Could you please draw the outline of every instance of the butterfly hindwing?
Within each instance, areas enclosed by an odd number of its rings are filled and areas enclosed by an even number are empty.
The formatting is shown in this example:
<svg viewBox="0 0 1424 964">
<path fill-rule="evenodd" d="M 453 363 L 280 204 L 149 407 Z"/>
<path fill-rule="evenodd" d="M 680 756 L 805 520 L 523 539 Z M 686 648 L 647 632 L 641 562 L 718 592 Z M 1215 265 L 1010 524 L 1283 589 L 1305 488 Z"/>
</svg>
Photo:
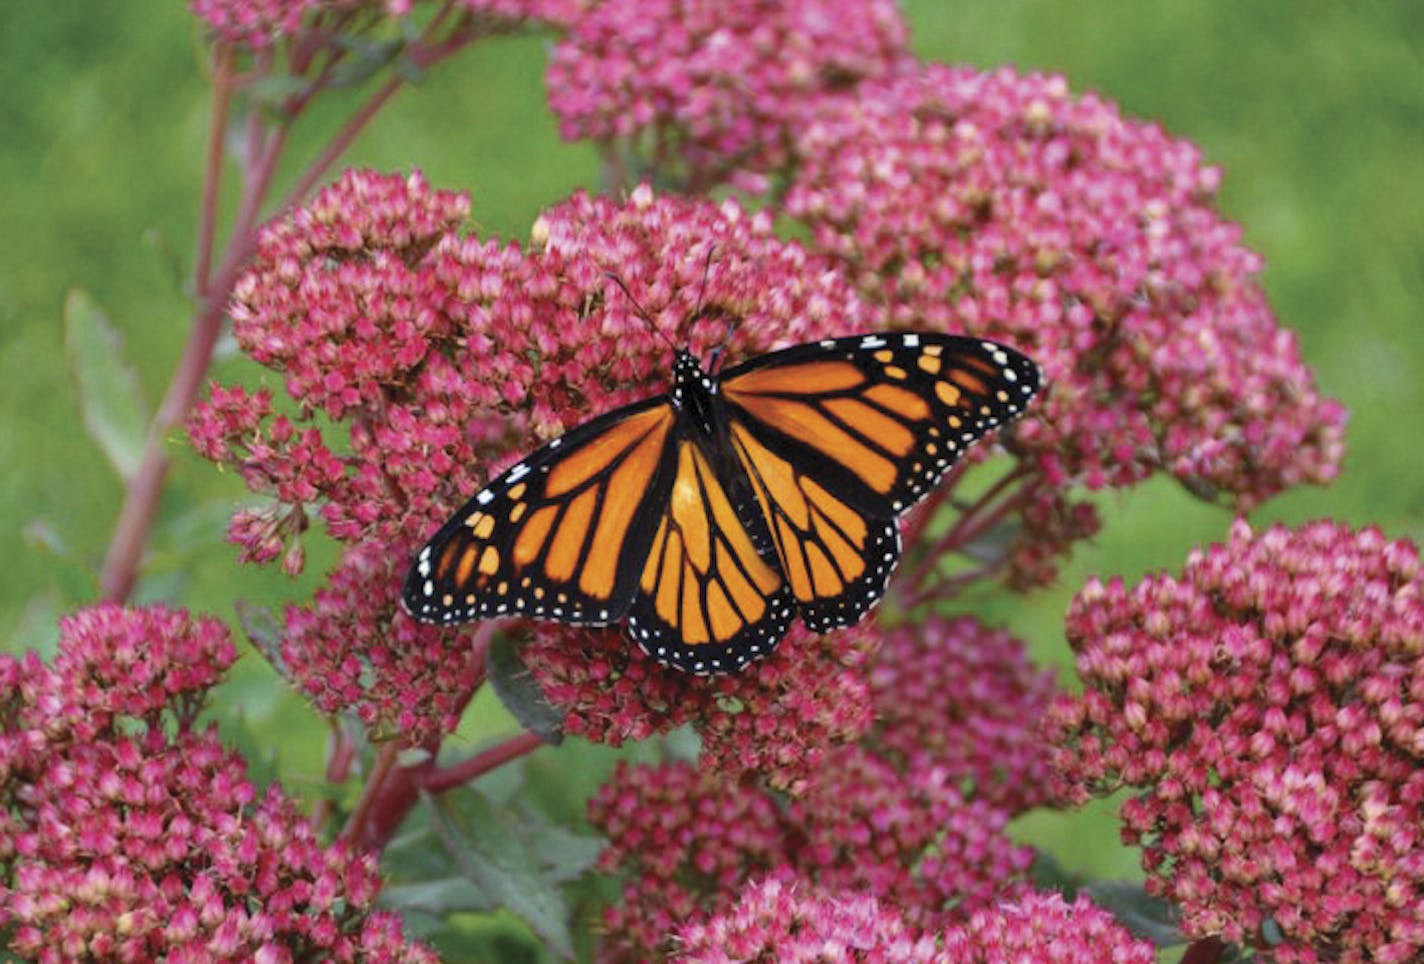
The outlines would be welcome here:
<svg viewBox="0 0 1424 964">
<path fill-rule="evenodd" d="M 645 653 L 692 673 L 732 672 L 771 651 L 785 634 L 795 613 L 792 597 L 773 556 L 757 547 L 769 544 L 754 515 L 748 524 L 700 445 L 688 439 L 678 442 L 674 480 L 642 567 L 638 590 L 628 614 L 629 634 Z"/>
<path fill-rule="evenodd" d="M 972 442 L 1019 414 L 1040 383 L 1037 367 L 1021 354 L 996 344 L 968 338 L 920 333 L 859 336 L 806 344 L 753 359 L 726 372 L 719 385 L 729 412 L 729 441 L 755 489 L 758 503 L 790 587 L 808 627 L 820 631 L 857 622 L 882 594 L 901 552 L 897 517 L 931 490 Z"/>
<path fill-rule="evenodd" d="M 510 615 L 540 616 L 580 624 L 607 624 L 621 619 L 631 602 L 661 504 L 671 484 L 675 410 L 664 396 L 627 406 L 595 419 L 550 442 L 488 484 L 456 513 L 417 556 L 404 587 L 403 602 L 410 613 L 427 621 L 450 622 Z"/>
<path fill-rule="evenodd" d="M 894 514 L 887 517 L 867 516 L 836 495 L 818 478 L 814 467 L 801 464 L 764 443 L 744 421 L 733 418 L 728 436 L 751 482 L 755 497 L 752 510 L 759 514 L 776 550 L 779 563 L 806 625 L 816 633 L 853 624 L 880 598 L 900 553 L 899 529 Z"/>
</svg>

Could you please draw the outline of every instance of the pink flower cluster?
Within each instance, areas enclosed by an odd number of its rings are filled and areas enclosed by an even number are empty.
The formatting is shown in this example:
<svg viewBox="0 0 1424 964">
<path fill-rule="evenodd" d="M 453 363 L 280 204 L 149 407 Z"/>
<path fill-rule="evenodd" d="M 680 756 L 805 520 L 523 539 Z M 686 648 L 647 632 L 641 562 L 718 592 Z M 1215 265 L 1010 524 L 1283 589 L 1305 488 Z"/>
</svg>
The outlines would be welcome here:
<svg viewBox="0 0 1424 964">
<path fill-rule="evenodd" d="M 869 743 L 903 769 L 941 768 L 953 779 L 971 784 L 973 796 L 1014 814 L 1045 803 L 1051 794 L 1048 749 L 1036 727 L 1057 692 L 1051 672 L 1034 668 L 1021 642 L 1004 631 L 990 629 L 971 616 L 948 620 L 932 614 L 922 625 L 906 624 L 883 634 L 883 642 L 871 665 L 870 684 L 877 717 Z"/>
<path fill-rule="evenodd" d="M 405 942 L 398 916 L 373 909 L 380 882 L 374 860 L 339 843 L 323 848 L 310 825 L 276 786 L 259 799 L 241 757 L 223 747 L 214 730 L 195 731 L 192 723 L 204 696 L 237 654 L 222 624 L 157 607 L 133 611 L 106 604 L 62 620 L 60 653 L 51 666 L 31 653 L 20 659 L 0 655 L 0 921 L 13 952 L 35 960 L 298 960 L 435 960 L 425 948 Z"/>
<path fill-rule="evenodd" d="M 704 353 L 731 334 L 730 357 L 870 327 L 868 315 L 846 283 L 798 245 L 776 238 L 767 215 L 638 190 L 624 203 L 578 195 L 544 213 L 534 226 L 531 249 L 457 234 L 469 204 L 463 196 L 431 190 L 421 178 L 352 171 L 287 220 L 265 229 L 249 272 L 238 283 L 232 311 L 238 342 L 257 360 L 281 373 L 298 412 L 279 415 L 269 392 L 217 387 L 190 419 L 189 433 L 201 454 L 233 468 L 255 492 L 274 497 L 277 504 L 240 511 L 229 532 L 248 559 L 301 565 L 300 536 L 314 510 L 350 549 L 315 604 L 288 608 L 285 660 L 302 686 L 325 711 L 353 710 L 375 730 L 417 745 L 448 731 L 475 678 L 466 634 L 415 625 L 396 610 L 399 585 L 410 555 L 483 482 L 535 445 L 610 407 L 647 395 L 665 380 L 671 364 L 665 338 Z M 611 633 L 592 648 L 607 655 L 587 663 L 585 633 L 535 624 L 536 669 L 569 711 L 570 730 L 614 742 L 690 721 L 742 767 L 786 767 L 788 784 L 827 746 L 857 737 L 869 722 L 863 679 L 846 672 L 861 642 L 805 643 L 806 664 L 790 660 L 707 687 L 691 701 L 692 683 L 676 671 L 650 665 Z M 638 685 L 622 687 L 628 702 L 609 712 L 609 676 L 627 672 Z M 660 331 L 655 330 L 607 273 L 615 271 Z M 738 701 L 762 713 L 727 711 Z"/>
<path fill-rule="evenodd" d="M 978 911 L 967 923 L 945 930 L 939 960 L 948 964 L 1002 964 L 1027 961 L 1046 964 L 1153 964 L 1158 958 L 1150 942 L 1135 938 L 1106 911 L 1095 906 L 1082 894 L 1070 905 L 1058 894 L 1029 892 L 1012 901 Z"/>
<path fill-rule="evenodd" d="M 332 714 L 352 712 L 366 725 L 373 740 L 398 739 L 410 746 L 433 744 L 455 728 L 472 691 L 483 674 L 471 642 L 473 627 L 454 630 L 420 624 L 397 612 L 394 598 L 404 577 L 406 559 L 376 543 L 364 543 L 348 550 L 310 604 L 287 606 L 281 654 L 286 673 L 321 712 Z"/>
<path fill-rule="evenodd" d="M 884 306 L 890 325 L 962 331 L 1006 341 L 1042 365 L 1050 390 L 1013 436 L 1016 447 L 1033 453 L 1048 486 L 1130 486 L 1159 471 L 1170 472 L 1197 494 L 1223 493 L 1245 509 L 1289 486 L 1333 479 L 1341 456 L 1342 408 L 1319 395 L 1292 334 L 1278 326 L 1258 282 L 1260 258 L 1240 245 L 1239 230 L 1212 209 L 1219 171 L 1203 165 L 1196 147 L 1167 137 L 1158 127 L 1123 119 L 1116 107 L 1093 96 L 1073 97 L 1062 78 L 931 66 L 911 75 L 862 83 L 854 97 L 826 103 L 801 128 L 795 149 L 800 161 L 786 199 L 787 211 L 809 225 L 818 248 L 836 257 L 867 298 Z M 1072 506 L 1046 503 L 1026 523 L 1050 525 L 1030 540 L 1039 547 L 1056 531 L 1066 539 L 1091 533 L 1091 519 L 1074 520 Z M 1039 557 L 1027 561 L 1036 578 L 1052 576 Z"/>
<path fill-rule="evenodd" d="M 555 48 L 548 72 L 549 100 L 565 138 L 617 142 L 638 162 L 661 170 L 681 169 L 693 190 L 703 190 L 732 175 L 753 189 L 763 185 L 754 177 L 785 166 L 798 117 L 821 100 L 845 92 L 861 80 L 893 73 L 909 64 L 906 27 L 896 2 L 885 0 L 607 0 L 573 18 L 569 32 Z"/>
<path fill-rule="evenodd" d="M 774 797 L 753 785 L 728 779 L 689 763 L 676 762 L 657 766 L 629 766 L 624 763 L 589 802 L 589 818 L 610 840 L 599 859 L 599 868 L 607 872 L 623 869 L 627 878 L 621 903 L 606 908 L 605 920 L 611 940 L 639 960 L 660 946 L 676 927 L 703 913 L 714 899 L 733 893 L 747 881 L 785 863 L 788 829 Z"/>
<path fill-rule="evenodd" d="M 1264 947 L 1275 930 L 1286 942 L 1271 949 L 1275 960 L 1407 961 L 1424 955 L 1424 624 L 1424 580 L 1414 544 L 1387 540 L 1376 528 L 1356 531 L 1330 521 L 1293 528 L 1274 527 L 1260 534 L 1238 522 L 1228 543 L 1192 553 L 1180 578 L 1153 576 L 1130 589 L 1119 583 L 1089 583 L 1072 605 L 1067 626 L 1086 691 L 1052 710 L 1052 728 L 1066 795 L 1076 799 L 1130 787 L 1136 792 L 1123 807 L 1126 839 L 1140 843 L 1151 890 L 1180 904 L 1185 932 Z"/>
<path fill-rule="evenodd" d="M 807 882 L 783 873 L 770 875 L 747 886 L 732 907 L 706 920 L 695 920 L 679 929 L 673 943 L 677 960 L 717 964 L 766 959 L 790 962 L 848 961 L 882 964 L 903 961 L 938 961 L 934 937 L 913 938 L 902 917 L 872 897 L 858 894 L 824 894 Z"/>
<path fill-rule="evenodd" d="M 705 679 L 665 668 L 628 643 L 619 631 L 539 631 L 523 655 L 550 700 L 565 710 L 565 732 L 614 746 L 692 723 L 702 738 L 701 765 L 730 773 L 757 773 L 775 788 L 800 794 L 834 747 L 855 742 L 869 730 L 874 710 L 865 677 L 865 658 L 879 645 L 879 635 L 870 623 L 834 634 L 819 637 L 797 625 L 772 655 L 735 674 Z"/>
<path fill-rule="evenodd" d="M 977 910 L 968 921 L 950 926 L 937 934 L 916 934 L 896 911 L 873 897 L 853 892 L 828 892 L 782 871 L 747 886 L 734 905 L 706 920 L 696 920 L 678 929 L 674 944 L 678 960 L 711 964 L 764 959 L 782 961 L 854 961 L 869 964 L 914 961 L 924 964 L 1006 964 L 1029 961 L 1045 964 L 1151 964 L 1157 959 L 1151 943 L 1133 937 L 1106 912 L 1081 895 L 1071 906 L 1058 894 L 1027 892 L 1011 901 Z"/>
<path fill-rule="evenodd" d="M 705 922 L 730 908 L 732 897 L 758 876 L 768 872 L 789 873 L 831 893 L 852 893 L 887 902 L 916 933 L 936 931 L 1000 897 L 1020 891 L 1031 853 L 1012 844 L 1002 832 L 1008 815 L 983 802 L 966 802 L 943 769 L 903 772 L 860 747 L 846 747 L 829 756 L 789 807 L 781 807 L 766 789 L 685 763 L 621 768 L 590 802 L 590 818 L 610 839 L 599 863 L 604 870 L 620 870 L 626 881 L 622 904 L 609 908 L 605 917 L 612 942 L 635 959 L 664 947 L 678 925 Z"/>
<path fill-rule="evenodd" d="M 324 13 L 347 14 L 363 10 L 391 17 L 403 17 L 410 13 L 416 0 L 190 0 L 189 6 L 195 16 L 206 22 L 216 37 L 225 42 L 254 50 L 265 50 L 297 35 L 305 23 L 310 26 Z M 461 0 L 457 5 L 475 17 L 488 33 L 526 23 L 565 25 L 576 15 L 581 0 Z M 361 18 L 341 20 L 336 29 L 364 29 L 370 22 Z"/>
<path fill-rule="evenodd" d="M 207 22 L 214 34 L 224 42 L 259 50 L 269 48 L 284 38 L 294 35 L 300 28 L 305 17 L 328 7 L 356 7 L 361 0 L 268 0 L 190 0 L 189 6 L 195 16 Z"/>
</svg>

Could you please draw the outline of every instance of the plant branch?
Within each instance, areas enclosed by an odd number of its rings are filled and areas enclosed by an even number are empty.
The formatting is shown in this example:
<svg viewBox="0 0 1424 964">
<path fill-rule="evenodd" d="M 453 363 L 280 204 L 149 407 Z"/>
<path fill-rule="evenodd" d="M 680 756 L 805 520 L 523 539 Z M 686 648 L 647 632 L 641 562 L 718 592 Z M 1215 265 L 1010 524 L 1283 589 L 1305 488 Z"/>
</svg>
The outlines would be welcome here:
<svg viewBox="0 0 1424 964">
<path fill-rule="evenodd" d="M 381 746 L 371 773 L 358 801 L 339 836 L 345 838 L 361 841 L 372 812 L 385 791 L 385 786 L 395 769 L 395 765 L 400 753 L 399 746 L 392 741 Z"/>
<path fill-rule="evenodd" d="M 233 51 L 228 45 L 220 43 L 214 47 L 213 62 L 214 94 L 205 171 L 200 206 L 198 233 L 198 249 L 194 272 L 195 292 L 208 290 L 216 233 L 216 214 L 222 170 L 223 150 L 232 97 L 232 79 Z"/>
<path fill-rule="evenodd" d="M 1031 484 L 1025 483 L 1005 497 L 1004 492 L 1013 484 L 1023 482 L 1029 473 L 1023 466 L 1017 466 L 999 480 L 962 512 L 951 528 L 922 555 L 914 572 L 906 580 L 913 590 L 912 595 L 921 595 L 926 582 L 935 574 L 938 559 L 945 554 L 960 550 L 1022 505 L 1032 490 Z"/>
<path fill-rule="evenodd" d="M 403 78 L 393 77 L 384 84 L 363 104 L 305 170 L 283 200 L 278 211 L 288 210 L 304 199 L 316 184 L 349 146 L 375 115 L 404 84 Z"/>
<path fill-rule="evenodd" d="M 260 207 L 285 140 L 285 128 L 266 140 L 253 170 L 249 171 L 225 258 L 208 288 L 196 292 L 199 307 L 184 352 L 149 428 L 140 464 L 128 486 L 100 575 L 100 593 L 103 600 L 121 602 L 130 596 L 137 578 L 141 556 L 151 531 L 163 485 L 171 461 L 167 452 L 168 433 L 181 424 L 195 401 L 222 329 L 229 295 L 240 270 L 255 245 L 255 225 Z"/>
<path fill-rule="evenodd" d="M 523 732 L 486 751 L 445 768 L 424 770 L 417 782 L 419 789 L 427 793 L 438 794 L 466 783 L 482 774 L 535 750 L 545 744 L 541 736 L 531 732 Z"/>
</svg>

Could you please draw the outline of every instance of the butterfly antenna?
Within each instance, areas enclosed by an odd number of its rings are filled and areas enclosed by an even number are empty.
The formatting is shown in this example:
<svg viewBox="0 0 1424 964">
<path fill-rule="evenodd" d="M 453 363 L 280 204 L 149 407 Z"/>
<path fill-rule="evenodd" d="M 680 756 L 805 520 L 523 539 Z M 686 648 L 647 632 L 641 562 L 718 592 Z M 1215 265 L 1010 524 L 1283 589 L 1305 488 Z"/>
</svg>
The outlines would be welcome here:
<svg viewBox="0 0 1424 964">
<path fill-rule="evenodd" d="M 605 272 L 605 276 L 613 281 L 620 289 L 634 307 L 638 316 L 647 324 L 650 330 L 660 338 L 676 353 L 677 347 L 674 343 L 653 321 L 650 315 L 640 304 L 620 277 L 615 272 Z"/>
<path fill-rule="evenodd" d="M 723 341 L 710 351 L 709 368 L 714 373 L 726 348 L 734 334 L 740 318 L 725 311 L 718 311 L 716 316 L 726 321 L 727 326 Z M 694 321 L 701 316 L 710 272 L 710 266 L 717 248 L 716 242 L 712 242 L 709 246 L 704 265 L 704 271 L 696 307 L 691 317 Z"/>
<path fill-rule="evenodd" d="M 717 247 L 716 243 L 712 242 L 709 246 L 704 265 L 704 272 L 695 309 L 691 317 L 695 319 L 700 315 L 704 302 L 708 280 L 710 273 L 710 265 Z"/>
</svg>

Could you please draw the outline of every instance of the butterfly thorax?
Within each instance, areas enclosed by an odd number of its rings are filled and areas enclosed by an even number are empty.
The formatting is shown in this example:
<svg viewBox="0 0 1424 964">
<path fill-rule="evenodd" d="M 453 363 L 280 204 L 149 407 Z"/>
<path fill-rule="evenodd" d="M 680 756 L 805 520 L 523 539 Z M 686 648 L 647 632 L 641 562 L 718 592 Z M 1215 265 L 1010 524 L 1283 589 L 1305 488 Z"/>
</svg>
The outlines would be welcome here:
<svg viewBox="0 0 1424 964">
<path fill-rule="evenodd" d="M 679 349 L 675 355 L 673 388 L 671 394 L 673 405 L 678 409 L 684 424 L 694 428 L 708 438 L 716 436 L 721 423 L 718 418 L 716 397 L 717 392 L 716 381 L 690 352 Z"/>
</svg>

